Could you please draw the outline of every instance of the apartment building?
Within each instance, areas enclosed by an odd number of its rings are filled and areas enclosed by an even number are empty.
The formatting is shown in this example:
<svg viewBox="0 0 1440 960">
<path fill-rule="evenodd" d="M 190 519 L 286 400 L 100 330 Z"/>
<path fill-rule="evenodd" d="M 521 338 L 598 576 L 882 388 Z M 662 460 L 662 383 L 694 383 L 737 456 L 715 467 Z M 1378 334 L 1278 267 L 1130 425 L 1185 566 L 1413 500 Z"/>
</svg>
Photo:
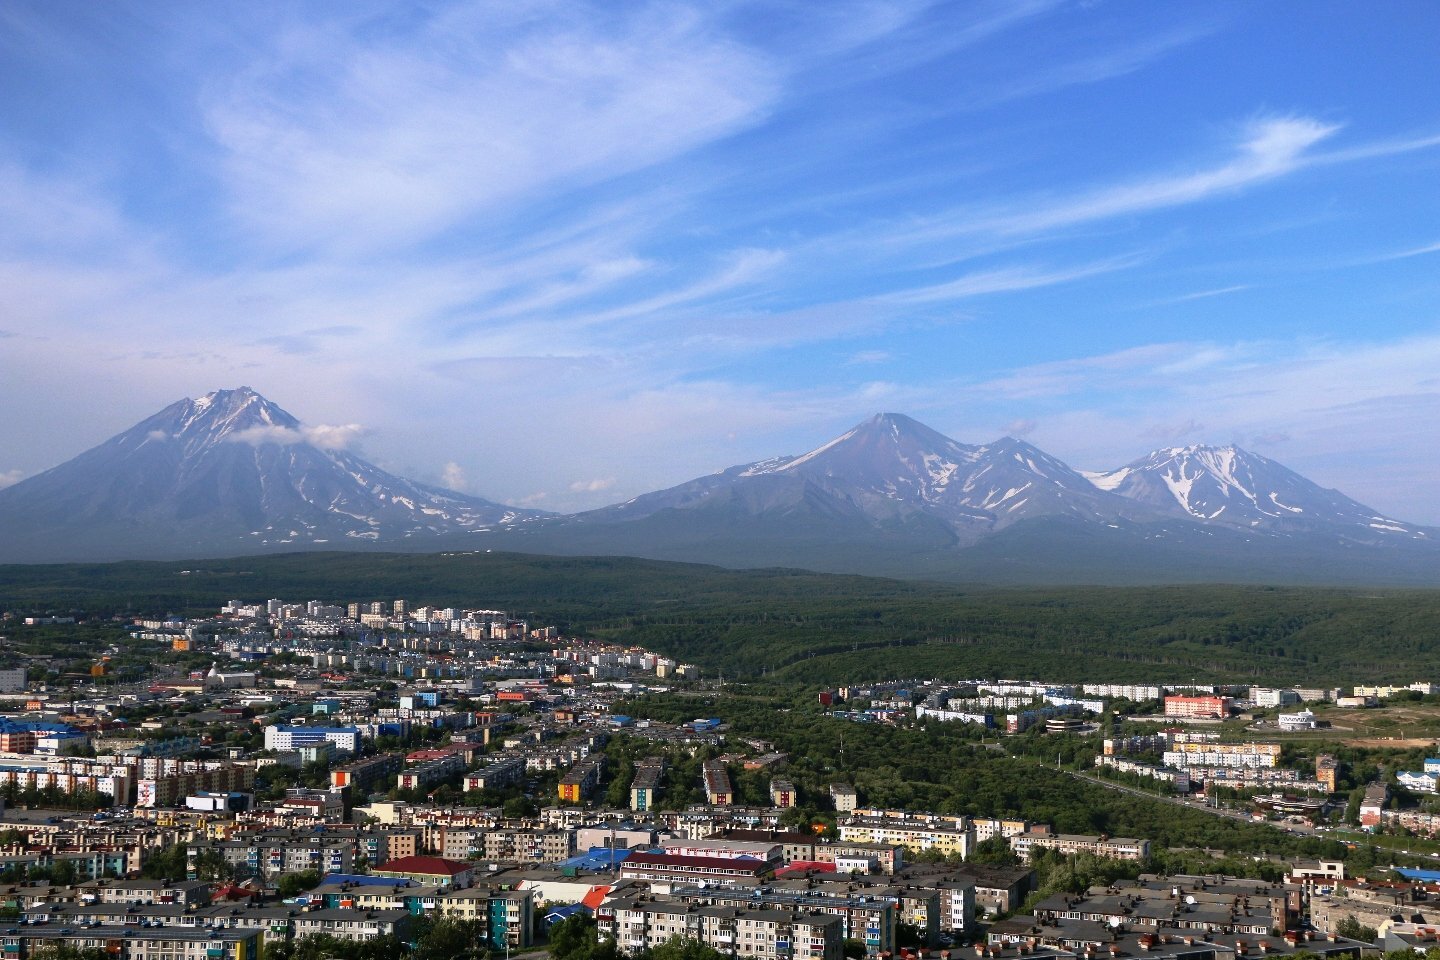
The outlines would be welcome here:
<svg viewBox="0 0 1440 960">
<path fill-rule="evenodd" d="M 20 959 L 44 954 L 67 948 L 79 951 L 97 950 L 116 960 L 260 960 L 264 937 L 260 930 L 218 929 L 189 929 L 177 927 L 143 928 L 116 925 L 83 928 L 73 927 L 15 926 L 0 933 L 0 952 L 6 957 Z"/>
<path fill-rule="evenodd" d="M 1168 718 L 1191 719 L 1223 719 L 1229 717 L 1233 703 L 1232 698 L 1212 695 L 1173 695 L 1164 697 L 1164 716 Z"/>
<path fill-rule="evenodd" d="M 636 767 L 630 790 L 630 809 L 637 812 L 647 812 L 656 806 L 665 771 L 664 761 L 656 763 L 641 761 Z"/>
<path fill-rule="evenodd" d="M 714 806 L 733 804 L 734 799 L 732 786 L 725 764 L 717 760 L 704 762 L 702 776 L 708 804 Z"/>
<path fill-rule="evenodd" d="M 845 938 L 864 942 L 869 954 L 882 956 L 895 951 L 897 923 L 910 922 L 921 931 L 934 931 L 938 916 L 938 892 L 933 890 L 920 891 L 888 886 L 874 887 L 856 891 L 842 884 L 797 885 L 779 884 L 750 889 L 730 889 L 712 886 L 676 887 L 668 898 L 686 904 L 707 907 L 748 908 L 831 916 L 840 920 Z M 916 917 L 913 903 L 909 914 L 902 914 L 901 896 L 923 900 Z"/>
<path fill-rule="evenodd" d="M 560 802 L 581 803 L 588 799 L 598 786 L 604 769 L 604 756 L 595 756 L 583 759 L 575 764 L 561 780 L 556 788 Z"/>
<path fill-rule="evenodd" d="M 424 790 L 442 783 L 464 769 L 464 761 L 459 755 L 449 754 L 405 769 L 397 776 L 397 787 L 406 790 Z"/>
<path fill-rule="evenodd" d="M 438 899 L 435 910 L 437 914 L 481 923 L 480 940 L 494 950 L 517 950 L 530 948 L 533 944 L 533 931 L 535 924 L 535 893 L 528 889 L 504 889 L 483 885 L 467 889 L 448 891 Z"/>
<path fill-rule="evenodd" d="M 844 938 L 840 918 L 789 911 L 706 906 L 632 898 L 603 903 L 595 912 L 599 936 L 615 942 L 622 952 L 631 953 L 658 946 L 676 937 L 699 941 L 727 955 L 762 960 L 841 960 Z"/>
<path fill-rule="evenodd" d="M 323 741 L 333 743 L 338 752 L 354 754 L 359 750 L 360 732 L 356 726 L 340 727 L 329 727 L 302 725 L 272 725 L 264 729 L 264 749 L 285 752 L 296 750 L 302 746 L 315 744 Z"/>
<path fill-rule="evenodd" d="M 795 786 L 791 781 L 777 778 L 771 781 L 769 790 L 772 805 L 778 808 L 785 809 L 795 806 L 797 798 Z"/>
<path fill-rule="evenodd" d="M 204 852 L 218 852 L 231 865 L 238 868 L 242 875 L 269 876 L 315 869 L 323 873 L 347 873 L 352 871 L 357 848 L 356 836 L 309 831 L 265 831 L 261 832 L 239 832 L 224 840 L 198 840 L 191 842 L 187 849 L 187 873 L 192 878 L 196 876 L 196 859 Z"/>
<path fill-rule="evenodd" d="M 1281 745 L 1277 743 L 1190 743 L 1178 744 L 1163 753 L 1162 758 L 1165 765 L 1178 768 L 1207 767 L 1271 768 L 1276 767 L 1281 755 Z"/>
<path fill-rule="evenodd" d="M 391 779 L 400 773 L 404 765 L 403 757 L 398 754 L 383 754 L 367 758 L 331 770 L 331 786 L 336 789 L 350 788 L 353 795 L 362 796 L 387 785 Z"/>
<path fill-rule="evenodd" d="M 533 828 L 496 828 L 486 831 L 483 838 L 485 860 L 532 862 L 556 862 L 567 858 L 574 853 L 573 834 L 568 830 Z"/>
<path fill-rule="evenodd" d="M 1072 835 L 1033 831 L 1010 838 L 1011 848 L 1022 861 L 1028 862 L 1037 848 L 1055 850 L 1068 856 L 1079 853 L 1090 853 L 1097 856 L 1128 860 L 1146 860 L 1149 853 L 1149 841 L 1131 838 L 1115 838 L 1104 836 Z"/>
<path fill-rule="evenodd" d="M 297 913 L 290 923 L 295 939 L 324 934 L 348 942 L 359 942 L 393 934 L 403 938 L 413 922 L 413 915 L 406 909 L 372 910 L 332 909 L 321 909 Z"/>
<path fill-rule="evenodd" d="M 898 811 L 860 809 L 839 822 L 839 835 L 842 842 L 855 842 L 898 845 L 913 851 L 934 851 L 942 855 L 967 859 L 975 843 L 974 833 L 965 817 L 927 814 L 914 814 Z"/>
<path fill-rule="evenodd" d="M 521 782 L 525 776 L 526 765 L 524 757 L 509 757 L 497 760 L 466 776 L 464 780 L 465 791 L 488 790 L 501 790 Z"/>
<path fill-rule="evenodd" d="M 678 882 L 692 884 L 702 881 L 713 883 L 754 883 L 769 870 L 769 864 L 763 861 L 745 858 L 706 856 L 690 856 L 674 854 L 656 854 L 638 852 L 632 854 L 621 864 L 620 873 L 622 879 L 638 879 L 653 882 Z"/>
</svg>

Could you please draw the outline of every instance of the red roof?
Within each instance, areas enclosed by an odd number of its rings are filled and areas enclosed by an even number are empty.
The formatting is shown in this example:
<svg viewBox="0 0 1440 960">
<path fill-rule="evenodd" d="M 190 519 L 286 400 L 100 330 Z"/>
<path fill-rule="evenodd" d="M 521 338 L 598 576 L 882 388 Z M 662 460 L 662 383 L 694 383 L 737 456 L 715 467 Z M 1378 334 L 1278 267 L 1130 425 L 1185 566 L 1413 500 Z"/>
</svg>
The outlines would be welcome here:
<svg viewBox="0 0 1440 960">
<path fill-rule="evenodd" d="M 610 891 L 611 887 L 607 885 L 593 886 L 582 900 L 582 904 L 593 911 L 598 908 Z"/>
<path fill-rule="evenodd" d="M 390 874 L 397 873 L 433 876 L 454 876 L 472 869 L 474 864 L 437 857 L 415 855 L 387 861 L 372 872 L 379 874 Z"/>
</svg>

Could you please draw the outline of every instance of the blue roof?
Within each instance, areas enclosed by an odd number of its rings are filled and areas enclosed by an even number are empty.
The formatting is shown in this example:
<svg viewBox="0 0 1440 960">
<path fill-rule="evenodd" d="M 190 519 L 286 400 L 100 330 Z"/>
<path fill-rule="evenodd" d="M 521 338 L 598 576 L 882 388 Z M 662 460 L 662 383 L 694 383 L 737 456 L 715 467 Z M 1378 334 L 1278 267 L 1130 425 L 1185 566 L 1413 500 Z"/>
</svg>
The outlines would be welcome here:
<svg viewBox="0 0 1440 960">
<path fill-rule="evenodd" d="M 590 909 L 583 904 L 576 904 L 559 906 L 548 909 L 543 916 L 544 922 L 550 926 L 577 914 L 590 915 Z"/>
<path fill-rule="evenodd" d="M 1409 868 L 1395 868 L 1394 871 L 1407 879 L 1429 882 L 1440 882 L 1440 871 L 1432 870 L 1425 870 Z"/>
<path fill-rule="evenodd" d="M 618 848 L 594 847 L 585 853 L 577 855 L 558 864 L 562 868 L 568 867 L 596 871 L 610 869 L 623 862 L 637 850 Z"/>
</svg>

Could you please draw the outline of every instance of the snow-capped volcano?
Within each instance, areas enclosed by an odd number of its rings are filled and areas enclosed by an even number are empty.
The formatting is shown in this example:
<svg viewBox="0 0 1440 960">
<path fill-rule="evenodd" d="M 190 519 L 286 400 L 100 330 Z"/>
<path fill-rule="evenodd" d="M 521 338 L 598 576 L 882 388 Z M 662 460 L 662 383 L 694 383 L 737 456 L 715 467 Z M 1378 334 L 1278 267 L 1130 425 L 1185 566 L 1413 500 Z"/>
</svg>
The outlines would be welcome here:
<svg viewBox="0 0 1440 960">
<path fill-rule="evenodd" d="M 1280 533 L 1331 530 L 1347 537 L 1368 540 L 1378 537 L 1427 537 L 1423 528 L 1388 518 L 1334 490 L 1325 489 L 1272 460 L 1232 445 L 1222 446 L 1193 445 L 1159 450 L 1117 470 L 1086 475 L 1099 488 L 1201 522 Z"/>
<path fill-rule="evenodd" d="M 536 514 L 412 482 L 385 472 L 345 449 L 354 427 L 309 427 L 247 386 L 177 401 L 129 430 L 59 466 L 0 491 L 0 557 L 29 560 L 198 555 L 247 552 L 328 544 L 339 547 L 482 529 Z"/>
<path fill-rule="evenodd" d="M 964 445 L 902 414 L 887 413 L 874 416 L 810 452 L 742 465 L 619 505 L 581 516 L 600 522 L 629 519 L 670 510 L 732 510 L 764 512 L 824 509 L 862 523 L 888 525 L 922 519 L 944 526 L 959 542 L 972 542 L 1019 521 L 1042 516 L 1067 516 L 1090 520 L 1152 516 L 1153 510 L 1095 488 L 1084 476 L 1027 443 L 1008 437 L 986 445 Z"/>
</svg>

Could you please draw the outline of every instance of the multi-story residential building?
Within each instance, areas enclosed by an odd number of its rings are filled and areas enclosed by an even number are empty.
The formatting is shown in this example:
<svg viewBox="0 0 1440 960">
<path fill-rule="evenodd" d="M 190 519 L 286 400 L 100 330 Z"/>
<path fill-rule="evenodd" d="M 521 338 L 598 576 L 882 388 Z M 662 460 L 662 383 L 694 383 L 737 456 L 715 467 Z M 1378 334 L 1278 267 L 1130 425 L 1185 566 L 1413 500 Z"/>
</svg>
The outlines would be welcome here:
<svg viewBox="0 0 1440 960">
<path fill-rule="evenodd" d="M 404 768 L 403 757 L 399 754 L 383 754 L 363 759 L 331 770 L 331 786 L 336 789 L 350 788 L 353 795 L 363 797 L 372 791 L 383 787 Z"/>
<path fill-rule="evenodd" d="M 272 725 L 264 729 L 264 749 L 284 752 L 298 749 L 302 745 L 325 741 L 333 743 L 339 752 L 352 754 L 358 752 L 360 739 L 359 729 L 353 726 L 343 727 Z"/>
<path fill-rule="evenodd" d="M 727 769 L 723 763 L 717 760 L 713 760 L 704 762 L 702 775 L 708 803 L 713 806 L 728 805 L 734 802 L 733 790 Z"/>
<path fill-rule="evenodd" d="M 1301 698 L 1297 692 L 1291 689 L 1251 687 L 1250 698 L 1256 707 L 1267 708 L 1283 707 L 1300 702 Z"/>
<path fill-rule="evenodd" d="M 631 898 L 605 902 L 595 911 L 599 936 L 616 943 L 625 954 L 653 948 L 677 937 L 701 942 L 729 956 L 774 960 L 841 960 L 844 940 L 841 918 L 779 910 L 756 910 L 731 907 L 694 906 L 681 903 Z"/>
<path fill-rule="evenodd" d="M 913 852 L 933 851 L 944 856 L 968 857 L 975 842 L 967 817 L 912 813 L 904 811 L 858 809 L 851 815 L 838 821 L 840 841 L 896 845 L 906 847 Z"/>
<path fill-rule="evenodd" d="M 374 910 L 332 909 L 320 909 L 297 913 L 291 921 L 292 934 L 296 939 L 323 934 L 348 942 L 361 942 L 384 936 L 395 935 L 403 941 L 415 918 L 407 909 Z"/>
<path fill-rule="evenodd" d="M 504 757 L 496 760 L 477 771 L 467 774 L 464 781 L 465 791 L 490 790 L 501 790 L 521 782 L 525 776 L 526 765 L 524 757 Z"/>
<path fill-rule="evenodd" d="M 1188 793 L 1191 788 L 1191 775 L 1189 771 L 1168 767 L 1159 767 L 1134 761 L 1121 756 L 1101 755 L 1095 758 L 1096 766 L 1106 767 L 1135 774 L 1171 784 L 1178 793 Z"/>
<path fill-rule="evenodd" d="M 573 833 L 568 830 L 529 828 L 496 828 L 487 831 L 484 836 L 484 856 L 487 860 L 531 862 L 558 862 L 574 854 Z"/>
<path fill-rule="evenodd" d="M 654 809 L 659 798 L 659 791 L 664 777 L 665 769 L 663 761 L 657 762 L 640 761 L 637 765 L 630 789 L 630 809 L 637 812 L 644 812 Z"/>
<path fill-rule="evenodd" d="M 1333 755 L 1325 754 L 1318 754 L 1316 758 L 1316 780 L 1323 785 L 1327 792 L 1332 793 L 1336 792 L 1339 769 L 1339 763 Z"/>
<path fill-rule="evenodd" d="M 621 865 L 620 874 L 622 879 L 638 879 L 650 881 L 667 881 L 691 884 L 706 881 L 712 883 L 753 883 L 769 870 L 770 865 L 763 861 L 745 858 L 704 856 L 691 856 L 637 852 L 630 855 Z"/>
<path fill-rule="evenodd" d="M 842 813 L 854 811 L 858 805 L 858 796 L 853 787 L 847 784 L 838 783 L 830 785 L 830 795 L 836 811 Z"/>
<path fill-rule="evenodd" d="M 848 842 L 842 840 L 815 846 L 812 859 L 821 863 L 833 863 L 840 872 L 850 872 L 850 865 L 864 864 L 866 868 L 860 872 L 877 872 L 883 874 L 893 874 L 904 865 L 904 847 L 890 843 Z"/>
<path fill-rule="evenodd" d="M 79 951 L 98 950 L 117 960 L 260 960 L 264 936 L 259 929 L 190 929 L 168 926 L 138 930 L 133 926 L 52 927 L 31 925 L 13 927 L 0 934 L 0 950 L 4 956 L 18 959 L 43 955 L 63 947 Z"/>
<path fill-rule="evenodd" d="M 1084 684 L 1081 689 L 1083 693 L 1108 699 L 1125 699 L 1136 702 L 1160 700 L 1165 695 L 1165 687 L 1156 685 L 1104 684 Z"/>
<path fill-rule="evenodd" d="M 1187 696 L 1183 695 L 1172 695 L 1164 697 L 1164 716 L 1168 718 L 1197 719 L 1225 718 L 1229 716 L 1233 702 L 1229 697 L 1206 695 Z"/>
<path fill-rule="evenodd" d="M 772 780 L 770 784 L 770 794 L 772 805 L 778 808 L 785 809 L 795 806 L 797 798 L 795 787 L 791 781 L 777 778 Z"/>
<path fill-rule="evenodd" d="M 970 825 L 975 834 L 975 840 L 978 844 L 995 836 L 1009 837 L 1028 831 L 1031 827 L 1030 822 L 1025 820 L 977 817 L 970 820 Z"/>
<path fill-rule="evenodd" d="M 677 887 L 667 897 L 683 903 L 709 907 L 754 908 L 837 917 L 841 922 L 845 938 L 863 942 L 871 955 L 882 956 L 895 950 L 897 925 L 902 919 L 924 932 L 937 930 L 939 891 L 883 886 L 851 891 L 845 884 L 807 885 L 796 887 L 780 884 L 754 889 L 732 889 L 710 886 Z M 912 898 L 909 912 L 901 910 L 902 897 Z"/>
<path fill-rule="evenodd" d="M 574 765 L 557 786 L 557 795 L 562 802 L 575 803 L 583 803 L 598 786 L 604 769 L 604 759 L 603 754 L 583 759 Z"/>
<path fill-rule="evenodd" d="M 1067 855 L 1079 853 L 1090 853 L 1098 856 L 1126 860 L 1146 860 L 1149 853 L 1149 841 L 1140 839 L 1098 836 L 1059 834 L 1034 830 L 1011 838 L 1011 848 L 1022 861 L 1028 862 L 1036 849 L 1052 849 Z"/>
<path fill-rule="evenodd" d="M 194 840 L 187 848 L 187 875 L 193 878 L 197 875 L 197 859 L 208 852 L 220 854 L 228 864 L 239 869 L 242 875 L 269 877 L 308 870 L 317 870 L 322 873 L 347 873 L 352 871 L 358 845 L 356 835 L 321 830 L 317 831 L 288 831 L 238 832 L 224 840 Z"/>
<path fill-rule="evenodd" d="M 402 770 L 397 777 L 397 787 L 406 790 L 423 790 L 442 783 L 464 769 L 464 762 L 458 755 L 450 754 Z"/>
<path fill-rule="evenodd" d="M 480 885 L 468 889 L 448 891 L 437 901 L 436 914 L 480 923 L 480 940 L 493 950 L 516 950 L 529 949 L 533 944 L 533 931 L 535 924 L 535 893 L 528 889 L 502 889 L 487 885 Z"/>
<path fill-rule="evenodd" d="M 1191 743 L 1175 745 L 1173 749 L 1164 752 L 1162 759 L 1165 765 L 1183 769 L 1198 767 L 1274 768 L 1281 757 L 1281 745 L 1277 743 Z"/>
</svg>

